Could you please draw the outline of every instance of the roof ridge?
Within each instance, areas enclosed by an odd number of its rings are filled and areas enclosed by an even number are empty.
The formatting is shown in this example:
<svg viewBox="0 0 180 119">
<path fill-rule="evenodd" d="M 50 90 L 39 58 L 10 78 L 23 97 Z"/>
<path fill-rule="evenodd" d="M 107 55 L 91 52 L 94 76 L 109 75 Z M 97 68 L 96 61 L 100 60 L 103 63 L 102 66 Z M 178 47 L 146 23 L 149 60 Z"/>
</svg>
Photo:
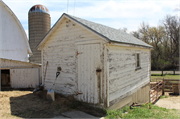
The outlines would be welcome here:
<svg viewBox="0 0 180 119">
<path fill-rule="evenodd" d="M 63 13 L 67 16 L 71 18 L 88 28 L 107 39 L 107 40 L 121 43 L 129 44 L 140 45 L 140 46 L 153 47 L 139 39 L 136 38 L 130 34 L 125 32 L 121 30 L 116 29 L 102 24 L 93 22 L 85 19 L 81 18 L 71 15 L 65 13 Z"/>
<path fill-rule="evenodd" d="M 143 46 L 147 47 L 152 48 L 152 46 L 146 43 L 141 40 L 136 38 L 128 33 L 124 32 L 124 31 L 113 28 L 102 24 L 93 22 L 88 20 L 71 15 L 67 14 L 68 13 L 63 13 L 61 17 L 58 20 L 53 26 L 50 30 L 45 36 L 42 40 L 51 32 L 52 32 L 52 28 L 53 30 L 54 28 L 63 16 L 65 16 L 73 20 L 79 24 L 80 24 L 88 29 L 102 37 L 111 42 L 113 42 L 125 44 L 135 45 L 139 46 Z M 42 43 L 40 42 L 37 47 Z"/>
</svg>

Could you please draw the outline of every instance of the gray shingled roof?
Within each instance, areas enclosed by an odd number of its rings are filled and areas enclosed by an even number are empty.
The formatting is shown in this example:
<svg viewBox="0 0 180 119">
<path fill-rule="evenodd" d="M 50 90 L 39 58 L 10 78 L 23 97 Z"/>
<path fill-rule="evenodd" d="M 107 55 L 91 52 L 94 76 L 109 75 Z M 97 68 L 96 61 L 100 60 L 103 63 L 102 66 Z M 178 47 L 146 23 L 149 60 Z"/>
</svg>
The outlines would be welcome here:
<svg viewBox="0 0 180 119">
<path fill-rule="evenodd" d="M 138 39 L 131 35 L 120 30 L 115 29 L 107 26 L 96 23 L 83 19 L 70 15 L 64 13 L 64 14 L 81 24 L 91 30 L 97 33 L 107 39 L 107 40 L 121 43 L 129 44 L 140 45 L 140 46 L 153 47 L 144 42 Z"/>
</svg>

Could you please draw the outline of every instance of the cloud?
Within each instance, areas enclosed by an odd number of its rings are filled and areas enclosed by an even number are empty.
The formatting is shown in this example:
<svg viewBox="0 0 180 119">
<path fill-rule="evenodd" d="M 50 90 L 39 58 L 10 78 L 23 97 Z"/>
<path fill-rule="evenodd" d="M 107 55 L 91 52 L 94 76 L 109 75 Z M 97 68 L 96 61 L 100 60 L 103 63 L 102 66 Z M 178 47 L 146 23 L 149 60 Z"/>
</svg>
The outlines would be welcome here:
<svg viewBox="0 0 180 119">
<path fill-rule="evenodd" d="M 157 0 L 159 1 L 151 0 L 135 0 L 137 1 L 129 0 L 96 0 L 69 0 L 68 10 L 68 14 L 72 14 L 71 15 L 75 14 L 75 16 L 82 18 L 112 27 L 117 28 L 121 28 L 126 27 L 129 31 L 133 30 L 137 30 L 139 25 L 143 21 L 147 22 L 151 25 L 156 26 L 159 22 L 160 19 L 163 19 L 166 14 L 177 15 L 178 12 L 174 11 L 177 8 L 179 8 L 179 1 L 177 0 Z M 36 4 L 42 4 L 48 8 L 50 12 L 52 25 L 54 25 L 59 18 L 62 14 L 62 13 L 67 12 L 67 0 L 30 0 L 26 1 L 22 0 L 16 1 L 8 0 L 4 0 L 4 1 L 14 12 L 17 16 L 21 22 L 26 31 L 28 30 L 28 23 L 28 12 L 31 7 Z M 74 1 L 76 1 L 75 5 Z M 74 9 L 74 5 L 76 6 Z"/>
</svg>

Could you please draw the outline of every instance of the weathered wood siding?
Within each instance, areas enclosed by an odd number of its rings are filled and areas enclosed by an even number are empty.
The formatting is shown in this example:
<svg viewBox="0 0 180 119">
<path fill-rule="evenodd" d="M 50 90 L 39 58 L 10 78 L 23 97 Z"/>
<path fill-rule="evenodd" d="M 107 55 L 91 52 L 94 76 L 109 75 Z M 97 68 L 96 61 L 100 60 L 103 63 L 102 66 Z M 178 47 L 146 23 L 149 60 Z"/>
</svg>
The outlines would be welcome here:
<svg viewBox="0 0 180 119">
<path fill-rule="evenodd" d="M 39 73 L 40 75 L 39 70 L 38 68 L 19 68 L 17 69 L 10 69 L 10 79 L 11 87 L 14 88 L 36 88 L 36 86 L 40 84 Z"/>
<path fill-rule="evenodd" d="M 27 62 L 22 61 L 12 60 L 1 58 L 0 59 L 0 68 L 1 70 L 8 69 L 10 70 L 10 83 L 12 88 L 37 88 L 35 87 L 41 83 L 41 65 Z M 5 80 L 7 79 L 6 77 Z"/>
<path fill-rule="evenodd" d="M 21 67 L 41 67 L 41 65 L 27 62 L 19 61 L 15 60 L 11 60 L 2 58 L 0 58 L 0 68 L 3 69 L 11 68 L 16 67 L 14 68 Z"/>
<path fill-rule="evenodd" d="M 113 105 L 114 104 L 120 100 L 130 95 L 135 92 L 143 86 L 147 84 L 150 80 L 149 74 L 150 72 L 150 50 L 146 49 L 126 47 L 124 47 L 109 45 L 108 48 L 108 70 L 109 96 L 109 106 Z M 138 53 L 136 52 L 140 53 L 140 63 L 141 69 L 136 71 L 136 57 L 135 53 Z"/>
<path fill-rule="evenodd" d="M 102 40 L 95 35 L 94 35 L 80 26 L 73 22 L 69 20 L 64 18 L 61 22 L 61 23 L 45 43 L 42 49 L 42 58 L 43 70 L 42 75 L 44 76 L 46 68 L 46 64 L 48 60 L 48 63 L 45 81 L 45 89 L 53 88 L 56 92 L 66 95 L 75 95 L 79 92 L 78 89 L 78 63 L 80 63 L 77 58 L 82 54 L 78 54 L 78 48 L 77 50 L 78 45 L 86 44 L 90 44 L 97 43 L 101 44 Z M 54 81 L 56 77 L 57 67 L 61 67 L 62 69 L 59 76 L 57 78 L 55 85 L 53 86 Z M 90 90 L 86 87 L 84 87 L 84 90 Z M 87 83 L 89 82 L 84 82 Z M 92 84 L 87 84 L 90 85 Z"/>
<path fill-rule="evenodd" d="M 85 102 L 96 104 L 100 102 L 100 92 L 99 94 L 101 87 L 100 89 L 102 74 L 102 68 L 101 57 L 100 57 L 102 53 L 101 52 L 100 44 L 86 44 L 84 45 L 78 45 L 78 54 L 79 52 L 78 59 L 78 91 L 83 94 L 78 95 L 79 100 Z M 95 71 L 99 69 L 100 71 Z"/>
</svg>

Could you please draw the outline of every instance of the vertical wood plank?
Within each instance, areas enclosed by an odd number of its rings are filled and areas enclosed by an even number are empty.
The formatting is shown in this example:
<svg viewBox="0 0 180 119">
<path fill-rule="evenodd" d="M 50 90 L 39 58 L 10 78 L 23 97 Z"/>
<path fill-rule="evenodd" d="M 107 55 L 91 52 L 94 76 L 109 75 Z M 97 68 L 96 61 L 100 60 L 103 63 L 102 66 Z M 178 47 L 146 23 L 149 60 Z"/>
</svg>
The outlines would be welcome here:
<svg viewBox="0 0 180 119">
<path fill-rule="evenodd" d="M 80 80 L 81 86 L 81 92 L 82 92 L 81 96 L 81 100 L 84 101 L 83 97 L 84 99 L 84 90 L 83 92 L 84 84 L 84 79 L 83 81 L 84 77 L 84 74 L 83 76 L 84 72 L 83 70 L 84 68 L 84 64 L 83 66 L 84 60 L 83 59 L 83 55 L 79 54 L 80 56 L 81 64 L 80 62 L 81 68 L 81 82 Z M 83 53 L 83 44 L 81 47 L 80 53 Z"/>
<path fill-rule="evenodd" d="M 77 72 L 77 80 L 78 78 L 77 83 L 78 86 L 77 93 L 81 92 L 80 91 L 80 84 L 81 86 L 80 79 L 82 77 L 78 76 L 82 74 L 79 73 L 81 73 L 81 69 L 79 65 L 80 65 L 80 56 L 76 54 L 77 60 L 77 65 L 78 69 Z M 80 50 L 80 46 L 78 46 L 77 49 L 77 54 Z M 78 100 L 81 100 L 81 98 L 79 94 L 78 95 Z"/>
<path fill-rule="evenodd" d="M 95 50 L 95 45 L 91 45 L 94 47 L 92 47 L 92 51 L 91 58 L 92 56 L 92 61 L 93 65 L 92 63 L 92 68 L 93 76 L 92 74 L 93 78 L 93 103 L 96 103 L 95 99 L 96 101 L 96 79 L 95 68 L 95 64 L 96 66 L 94 59 L 94 55 L 96 55 Z"/>
<path fill-rule="evenodd" d="M 45 84 L 44 79 L 44 74 L 43 76 L 44 72 L 44 64 L 43 66 L 44 63 L 43 50 L 41 50 L 41 61 L 42 65 L 41 66 L 41 70 L 42 82 L 43 86 Z"/>
<path fill-rule="evenodd" d="M 91 77 L 90 75 L 91 81 L 90 85 L 91 84 L 90 88 L 91 86 L 90 92 L 91 90 L 91 103 L 94 103 L 94 89 L 95 91 L 94 87 L 93 83 L 94 85 L 94 71 L 93 73 L 94 66 L 93 68 L 94 64 L 93 58 L 92 55 L 93 57 L 93 52 L 94 46 L 93 45 L 89 45 L 91 46 L 91 51 L 89 55 L 90 55 L 90 65 L 91 63 L 90 68 L 91 72 L 90 73 Z"/>
<path fill-rule="evenodd" d="M 88 62 L 87 63 L 88 75 L 87 76 L 88 80 L 87 89 L 87 93 L 88 103 L 90 103 L 91 93 L 90 94 L 91 88 L 90 87 L 91 81 L 90 77 L 91 73 L 90 60 L 90 55 L 89 55 L 91 51 L 90 47 L 92 46 L 88 45 L 87 50 L 87 56 Z"/>
<path fill-rule="evenodd" d="M 38 86 L 39 82 L 39 79 L 38 68 L 20 68 L 16 69 L 10 69 L 11 83 L 12 88 L 35 88 L 37 84 Z"/>
<path fill-rule="evenodd" d="M 90 102 L 95 104 L 99 103 L 99 99 L 102 95 L 102 93 L 101 92 L 101 96 L 99 96 L 100 92 L 98 84 L 100 80 L 96 72 L 96 69 L 102 67 L 101 64 L 100 49 L 100 45 L 98 44 L 89 44 L 87 45 L 79 45 L 78 48 L 78 52 L 80 53 L 78 57 L 78 84 L 79 82 L 78 86 L 79 90 L 83 93 L 81 99 L 82 101 L 86 102 Z M 82 51 L 84 53 L 81 53 Z"/>
<path fill-rule="evenodd" d="M 107 84 L 106 88 L 107 100 L 107 107 L 109 107 L 109 60 L 107 56 L 107 74 L 106 72 L 107 76 L 107 83 L 105 84 Z M 109 55 L 109 49 L 107 47 L 106 52 L 107 50 L 107 55 Z"/>
<path fill-rule="evenodd" d="M 107 86 L 106 88 L 107 84 L 107 72 L 108 74 L 107 69 L 107 51 L 106 44 L 104 44 L 104 51 L 103 49 L 104 57 L 104 72 L 103 77 L 104 75 L 103 80 L 104 88 L 103 89 L 104 93 L 103 91 L 104 95 L 103 97 L 105 106 L 107 107 L 107 88 L 106 90 Z"/>
<path fill-rule="evenodd" d="M 84 65 L 84 70 L 83 68 L 84 74 L 84 80 L 83 78 L 84 82 L 84 88 L 85 96 L 84 94 L 84 99 L 87 103 L 87 94 L 88 88 L 87 87 L 88 79 L 88 75 L 87 77 L 88 73 L 87 69 L 88 70 L 87 64 L 88 60 L 87 58 L 88 52 L 87 47 L 85 44 L 84 46 L 83 49 L 84 47 L 83 52 L 84 50 L 83 55 L 86 57 L 83 57 L 84 61 L 83 63 Z"/>
</svg>

